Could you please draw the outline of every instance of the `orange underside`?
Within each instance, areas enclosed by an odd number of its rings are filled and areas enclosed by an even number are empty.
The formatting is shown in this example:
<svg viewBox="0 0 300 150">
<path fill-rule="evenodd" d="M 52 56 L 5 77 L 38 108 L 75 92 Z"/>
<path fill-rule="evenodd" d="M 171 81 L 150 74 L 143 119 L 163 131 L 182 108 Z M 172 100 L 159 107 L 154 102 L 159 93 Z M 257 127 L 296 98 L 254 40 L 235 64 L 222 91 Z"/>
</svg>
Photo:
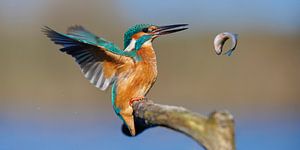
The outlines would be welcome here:
<svg viewBox="0 0 300 150">
<path fill-rule="evenodd" d="M 118 69 L 123 71 L 118 73 L 117 82 L 115 102 L 115 106 L 120 109 L 120 114 L 123 118 L 130 130 L 134 130 L 134 122 L 132 114 L 133 111 L 130 103 L 131 103 L 144 97 L 155 82 L 157 76 L 156 59 L 154 51 L 152 47 L 148 46 L 147 47 L 143 47 L 138 51 L 138 55 L 142 56 L 142 61 L 127 65 L 122 66 L 122 67 Z"/>
</svg>

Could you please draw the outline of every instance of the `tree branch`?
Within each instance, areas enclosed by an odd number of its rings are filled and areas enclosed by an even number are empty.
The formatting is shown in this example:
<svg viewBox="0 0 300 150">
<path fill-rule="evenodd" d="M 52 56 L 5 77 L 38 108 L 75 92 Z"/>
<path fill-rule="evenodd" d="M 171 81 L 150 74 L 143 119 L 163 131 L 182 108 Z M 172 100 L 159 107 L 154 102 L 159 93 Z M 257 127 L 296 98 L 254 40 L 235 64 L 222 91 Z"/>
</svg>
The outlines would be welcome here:
<svg viewBox="0 0 300 150">
<path fill-rule="evenodd" d="M 179 132 L 183 133 L 192 138 L 206 149 L 209 150 L 235 150 L 234 129 L 234 123 L 233 116 L 229 112 L 225 111 L 216 111 L 212 113 L 207 117 L 190 111 L 184 108 L 180 107 L 156 104 L 151 101 L 141 100 L 143 101 L 134 102 L 133 106 L 136 126 L 137 134 L 139 134 L 150 127 L 161 126 L 172 129 Z M 124 134 L 131 135 L 127 129 L 124 124 L 122 129 Z"/>
</svg>

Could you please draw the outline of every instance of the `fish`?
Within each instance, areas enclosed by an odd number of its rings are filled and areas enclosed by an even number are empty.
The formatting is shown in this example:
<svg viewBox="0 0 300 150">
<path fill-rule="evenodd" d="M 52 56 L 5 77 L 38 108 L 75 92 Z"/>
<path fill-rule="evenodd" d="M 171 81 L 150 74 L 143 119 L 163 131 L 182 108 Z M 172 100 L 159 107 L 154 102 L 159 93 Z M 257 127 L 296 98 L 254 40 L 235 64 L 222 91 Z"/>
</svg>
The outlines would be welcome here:
<svg viewBox="0 0 300 150">
<path fill-rule="evenodd" d="M 223 47 L 225 43 L 228 39 L 231 39 L 232 45 L 230 49 L 224 53 L 224 55 L 231 56 L 233 52 L 236 48 L 238 39 L 238 34 L 230 32 L 222 32 L 215 36 L 214 41 L 214 49 L 217 55 L 218 55 L 222 54 L 223 48 Z"/>
</svg>

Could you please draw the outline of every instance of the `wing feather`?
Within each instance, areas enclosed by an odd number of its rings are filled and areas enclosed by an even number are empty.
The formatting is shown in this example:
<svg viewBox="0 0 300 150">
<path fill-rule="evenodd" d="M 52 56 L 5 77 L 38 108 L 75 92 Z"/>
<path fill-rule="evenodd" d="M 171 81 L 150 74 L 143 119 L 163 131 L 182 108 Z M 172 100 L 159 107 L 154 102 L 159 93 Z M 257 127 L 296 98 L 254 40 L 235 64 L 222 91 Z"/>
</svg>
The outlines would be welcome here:
<svg viewBox="0 0 300 150">
<path fill-rule="evenodd" d="M 116 77 L 118 65 L 121 65 L 127 63 L 131 63 L 134 61 L 129 57 L 122 55 L 122 51 L 116 46 L 114 44 L 96 36 L 82 27 L 80 26 L 74 26 L 69 28 L 67 34 L 60 33 L 55 31 L 48 27 L 43 28 L 43 32 L 56 44 L 64 46 L 59 50 L 72 56 L 79 65 L 84 76 L 94 85 L 99 89 L 104 90 L 108 88 L 114 81 Z M 109 63 L 111 65 L 105 65 L 105 63 Z"/>
</svg>

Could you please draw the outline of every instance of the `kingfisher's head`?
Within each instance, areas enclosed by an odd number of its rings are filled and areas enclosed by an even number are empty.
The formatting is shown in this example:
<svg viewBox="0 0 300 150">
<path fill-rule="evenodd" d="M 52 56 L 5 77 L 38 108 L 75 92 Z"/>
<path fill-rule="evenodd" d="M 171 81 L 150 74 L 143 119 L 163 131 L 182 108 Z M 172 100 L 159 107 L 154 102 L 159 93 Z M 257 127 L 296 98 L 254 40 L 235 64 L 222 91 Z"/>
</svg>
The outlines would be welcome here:
<svg viewBox="0 0 300 150">
<path fill-rule="evenodd" d="M 187 24 L 176 24 L 172 25 L 160 26 L 149 24 L 138 24 L 131 27 L 125 32 L 124 37 L 124 47 L 125 51 L 129 51 L 136 50 L 140 49 L 143 45 L 150 44 L 153 40 L 161 35 L 163 35 L 180 31 L 188 29 L 187 27 L 183 27 L 189 25 Z"/>
</svg>

